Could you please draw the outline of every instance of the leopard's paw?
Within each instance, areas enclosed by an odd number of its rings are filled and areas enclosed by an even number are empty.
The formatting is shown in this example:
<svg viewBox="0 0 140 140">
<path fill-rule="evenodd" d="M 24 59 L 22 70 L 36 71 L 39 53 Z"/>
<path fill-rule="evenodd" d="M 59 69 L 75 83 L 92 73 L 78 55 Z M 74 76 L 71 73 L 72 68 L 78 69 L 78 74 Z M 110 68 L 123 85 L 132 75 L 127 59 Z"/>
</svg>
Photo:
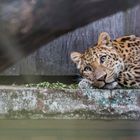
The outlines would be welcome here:
<svg viewBox="0 0 140 140">
<path fill-rule="evenodd" d="M 81 89 L 92 89 L 93 87 L 92 82 L 87 79 L 83 79 L 79 82 L 78 87 Z"/>
</svg>

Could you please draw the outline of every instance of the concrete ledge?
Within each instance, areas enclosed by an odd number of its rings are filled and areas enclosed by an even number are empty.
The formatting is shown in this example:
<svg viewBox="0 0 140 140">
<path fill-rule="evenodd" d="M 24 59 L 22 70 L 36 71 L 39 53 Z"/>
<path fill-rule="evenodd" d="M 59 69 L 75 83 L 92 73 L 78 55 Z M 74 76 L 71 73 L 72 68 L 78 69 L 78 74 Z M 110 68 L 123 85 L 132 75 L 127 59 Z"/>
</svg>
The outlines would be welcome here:
<svg viewBox="0 0 140 140">
<path fill-rule="evenodd" d="M 58 90 L 44 89 L 30 88 L 18 87 L 14 87 L 0 86 L 0 118 L 3 119 L 133 119 L 137 120 L 140 119 L 140 89 L 132 89 L 102 90 L 98 89 L 72 90 Z"/>
</svg>

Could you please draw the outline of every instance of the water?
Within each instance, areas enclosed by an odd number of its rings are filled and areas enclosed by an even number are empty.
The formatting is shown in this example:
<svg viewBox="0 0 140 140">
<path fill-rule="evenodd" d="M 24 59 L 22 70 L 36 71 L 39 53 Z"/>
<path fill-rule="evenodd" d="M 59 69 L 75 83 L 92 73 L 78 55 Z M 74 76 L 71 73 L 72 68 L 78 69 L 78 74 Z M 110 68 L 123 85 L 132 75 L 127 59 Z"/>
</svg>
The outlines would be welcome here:
<svg viewBox="0 0 140 140">
<path fill-rule="evenodd" d="M 140 140 L 140 122 L 136 121 L 103 121 L 83 120 L 0 120 L 0 140 Z"/>
</svg>

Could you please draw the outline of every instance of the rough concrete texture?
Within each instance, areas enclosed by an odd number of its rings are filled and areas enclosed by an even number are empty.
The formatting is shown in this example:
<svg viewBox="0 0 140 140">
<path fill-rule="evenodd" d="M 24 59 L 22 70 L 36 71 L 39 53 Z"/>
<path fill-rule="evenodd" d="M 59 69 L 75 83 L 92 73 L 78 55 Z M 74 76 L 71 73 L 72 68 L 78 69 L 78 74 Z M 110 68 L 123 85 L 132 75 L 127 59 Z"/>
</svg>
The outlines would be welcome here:
<svg viewBox="0 0 140 140">
<path fill-rule="evenodd" d="M 9 87 L 3 86 L 5 87 L 0 87 L 0 118 L 3 119 L 136 119 L 136 120 L 140 119 L 140 89 L 126 89 L 106 90 L 95 89 L 75 90 L 62 90 L 40 89 L 35 88 L 13 87 Z"/>
</svg>

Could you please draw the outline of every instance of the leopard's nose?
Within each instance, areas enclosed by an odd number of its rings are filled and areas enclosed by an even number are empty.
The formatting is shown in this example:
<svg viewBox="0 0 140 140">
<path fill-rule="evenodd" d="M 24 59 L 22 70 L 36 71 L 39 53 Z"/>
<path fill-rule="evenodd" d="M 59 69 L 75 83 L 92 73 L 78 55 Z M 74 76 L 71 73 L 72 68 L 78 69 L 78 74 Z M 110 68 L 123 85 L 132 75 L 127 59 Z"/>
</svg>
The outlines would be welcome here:
<svg viewBox="0 0 140 140">
<path fill-rule="evenodd" d="M 103 74 L 105 75 L 101 75 L 97 80 L 104 81 L 107 75 L 108 74 Z"/>
</svg>

